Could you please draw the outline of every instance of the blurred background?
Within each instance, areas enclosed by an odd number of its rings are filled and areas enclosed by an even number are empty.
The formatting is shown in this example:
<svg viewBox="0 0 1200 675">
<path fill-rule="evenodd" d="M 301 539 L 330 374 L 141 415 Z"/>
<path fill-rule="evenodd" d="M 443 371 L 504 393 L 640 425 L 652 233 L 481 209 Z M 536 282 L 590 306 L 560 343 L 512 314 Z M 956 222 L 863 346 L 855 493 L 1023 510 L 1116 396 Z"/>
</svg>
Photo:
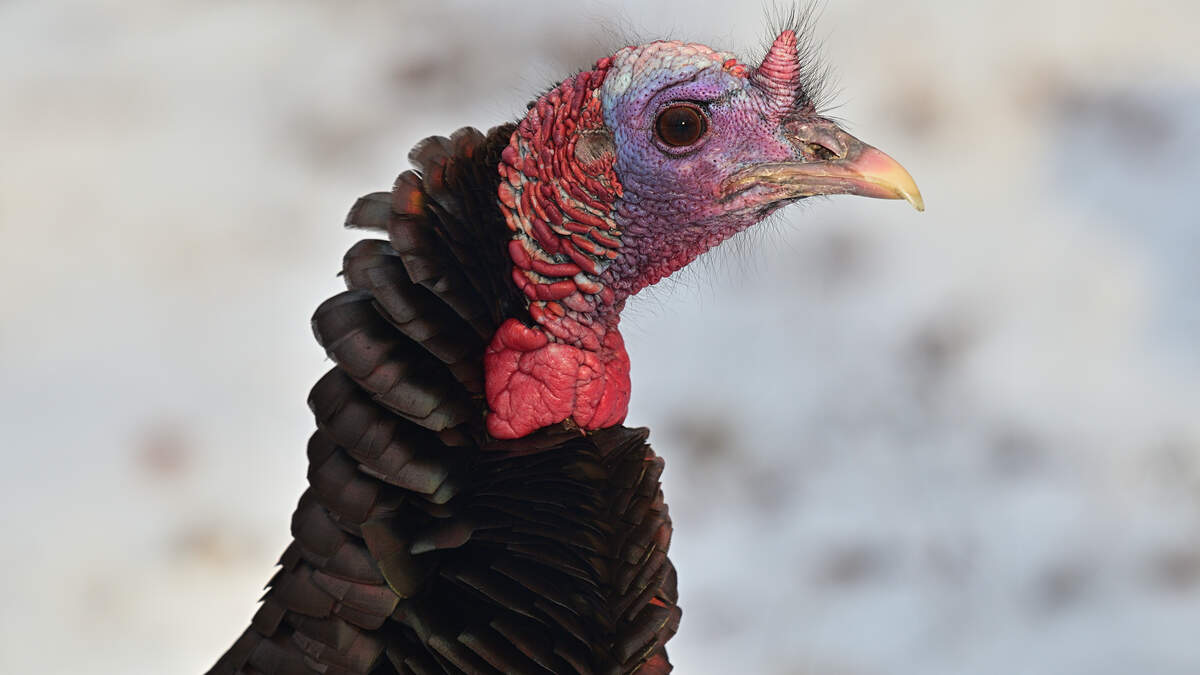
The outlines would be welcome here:
<svg viewBox="0 0 1200 675">
<path fill-rule="evenodd" d="M 630 304 L 622 327 L 635 366 L 630 424 L 651 426 L 675 523 L 683 624 L 669 650 L 680 674 L 1165 674 L 1200 673 L 1200 216 L 1193 199 L 1200 184 L 1200 4 L 1188 0 L 1096 3 L 1078 0 L 894 3 L 829 0 L 816 27 L 841 88 L 835 113 L 856 134 L 901 160 L 921 184 L 929 212 L 918 215 L 902 203 L 840 198 L 792 208 Z M 87 0 L 0 0 L 0 421 L 5 441 L 0 489 L 0 673 L 197 673 L 208 667 L 244 628 L 288 538 L 288 520 L 304 484 L 308 388 L 329 365 L 307 328 L 312 309 L 337 289 L 341 253 L 360 236 L 340 227 L 356 196 L 388 187 L 420 137 L 515 119 L 539 91 L 625 42 L 672 37 L 761 56 L 767 30 L 761 2 L 712 1 L 546 3 Z"/>
</svg>

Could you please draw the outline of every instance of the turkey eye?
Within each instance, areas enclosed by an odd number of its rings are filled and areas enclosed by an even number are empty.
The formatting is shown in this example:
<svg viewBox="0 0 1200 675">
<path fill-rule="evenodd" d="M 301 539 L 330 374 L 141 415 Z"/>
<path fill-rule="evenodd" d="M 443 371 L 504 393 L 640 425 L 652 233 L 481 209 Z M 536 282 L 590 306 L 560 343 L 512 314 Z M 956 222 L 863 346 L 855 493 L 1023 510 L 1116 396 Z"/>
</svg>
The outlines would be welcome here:
<svg viewBox="0 0 1200 675">
<path fill-rule="evenodd" d="M 707 130 L 707 120 L 698 107 L 688 104 L 675 104 L 662 111 L 658 116 L 655 123 L 656 133 L 660 140 L 669 146 L 680 147 L 693 145 L 702 137 Z"/>
</svg>

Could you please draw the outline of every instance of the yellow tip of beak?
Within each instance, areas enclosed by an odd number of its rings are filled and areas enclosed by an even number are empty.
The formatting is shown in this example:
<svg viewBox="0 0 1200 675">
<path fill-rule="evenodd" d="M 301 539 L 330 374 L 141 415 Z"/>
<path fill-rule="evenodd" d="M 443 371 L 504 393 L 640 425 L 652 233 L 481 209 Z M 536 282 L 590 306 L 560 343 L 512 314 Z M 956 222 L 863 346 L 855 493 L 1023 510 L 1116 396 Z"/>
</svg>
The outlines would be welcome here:
<svg viewBox="0 0 1200 675">
<path fill-rule="evenodd" d="M 880 196 L 886 198 L 903 199 L 909 203 L 919 212 L 923 212 L 925 207 L 922 195 L 914 180 L 907 170 L 895 160 L 878 149 L 864 144 L 861 153 L 847 167 L 859 175 L 861 179 L 883 190 L 886 194 L 878 195 L 872 194 L 866 196 Z"/>
<path fill-rule="evenodd" d="M 919 191 L 919 189 L 914 189 L 913 193 L 902 193 L 903 198 L 909 203 L 919 212 L 924 212 L 925 208 L 924 202 L 922 196 Z"/>
</svg>

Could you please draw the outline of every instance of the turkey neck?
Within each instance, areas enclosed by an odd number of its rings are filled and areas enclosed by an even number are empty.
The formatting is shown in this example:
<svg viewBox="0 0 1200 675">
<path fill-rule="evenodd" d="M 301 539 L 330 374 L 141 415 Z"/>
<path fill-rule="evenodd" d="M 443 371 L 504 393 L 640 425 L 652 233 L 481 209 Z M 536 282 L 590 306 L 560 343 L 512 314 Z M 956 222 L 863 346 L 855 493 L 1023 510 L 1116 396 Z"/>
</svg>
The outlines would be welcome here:
<svg viewBox="0 0 1200 675">
<path fill-rule="evenodd" d="M 485 354 L 486 393 L 489 405 L 488 432 L 498 438 L 519 438 L 542 427 L 564 422 L 584 430 L 597 430 L 623 422 L 630 398 L 629 361 L 617 326 L 626 293 L 613 287 L 605 273 L 619 257 L 622 234 L 615 220 L 615 204 L 624 192 L 614 169 L 616 155 L 612 136 L 605 124 L 599 90 L 612 63 L 608 57 L 556 87 L 533 103 L 503 152 L 498 168 L 501 178 L 497 191 L 500 207 L 511 236 L 507 250 L 512 263 L 512 281 L 523 295 L 528 320 L 509 318 L 499 328 Z"/>
</svg>

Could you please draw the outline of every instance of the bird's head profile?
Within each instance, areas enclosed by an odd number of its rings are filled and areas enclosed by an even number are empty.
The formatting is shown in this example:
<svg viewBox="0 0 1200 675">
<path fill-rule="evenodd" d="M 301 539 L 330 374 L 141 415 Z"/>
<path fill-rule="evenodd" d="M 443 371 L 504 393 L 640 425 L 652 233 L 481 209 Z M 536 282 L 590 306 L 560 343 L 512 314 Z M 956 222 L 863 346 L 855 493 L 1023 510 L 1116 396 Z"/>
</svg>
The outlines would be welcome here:
<svg viewBox="0 0 1200 675">
<path fill-rule="evenodd" d="M 783 206 L 810 196 L 842 194 L 905 200 L 922 211 L 922 197 L 909 173 L 887 155 L 855 138 L 821 115 L 809 87 L 796 29 L 782 30 L 758 66 L 743 65 L 731 54 L 695 44 L 664 40 L 622 49 L 555 87 L 532 104 L 501 157 L 499 201 L 512 236 L 509 247 L 515 285 L 525 294 L 529 315 L 506 320 L 494 338 L 485 359 L 490 433 L 499 438 L 516 438 L 540 427 L 565 421 L 586 430 L 606 427 L 624 420 L 629 394 L 629 363 L 616 325 L 626 298 L 688 264 L 701 254 Z"/>
</svg>

